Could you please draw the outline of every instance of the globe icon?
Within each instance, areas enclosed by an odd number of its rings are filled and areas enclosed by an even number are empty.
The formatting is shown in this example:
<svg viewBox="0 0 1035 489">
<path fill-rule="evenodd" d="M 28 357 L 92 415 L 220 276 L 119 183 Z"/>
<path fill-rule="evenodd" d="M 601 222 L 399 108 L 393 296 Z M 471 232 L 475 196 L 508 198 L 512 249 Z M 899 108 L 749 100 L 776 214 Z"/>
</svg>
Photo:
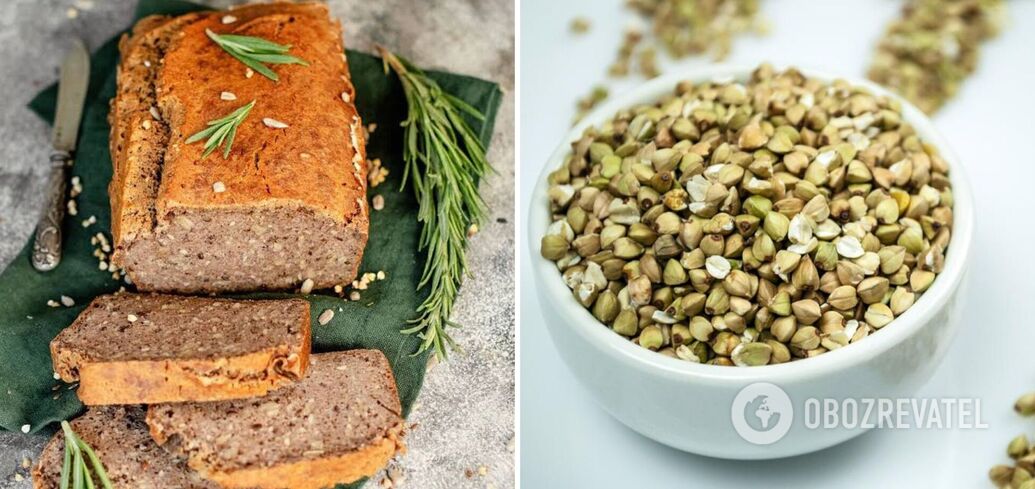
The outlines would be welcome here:
<svg viewBox="0 0 1035 489">
<path fill-rule="evenodd" d="M 779 411 L 774 411 L 769 404 L 769 399 L 767 395 L 758 395 L 745 405 L 743 415 L 744 419 L 750 427 L 758 432 L 765 432 L 771 430 L 778 424 L 781 414 Z"/>
</svg>

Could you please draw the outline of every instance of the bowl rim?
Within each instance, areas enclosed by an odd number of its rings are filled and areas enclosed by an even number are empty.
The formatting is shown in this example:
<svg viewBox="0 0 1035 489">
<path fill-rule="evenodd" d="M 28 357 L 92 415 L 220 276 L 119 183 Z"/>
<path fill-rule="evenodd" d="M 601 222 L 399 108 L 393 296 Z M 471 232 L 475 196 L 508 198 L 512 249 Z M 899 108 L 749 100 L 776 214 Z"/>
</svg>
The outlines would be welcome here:
<svg viewBox="0 0 1035 489">
<path fill-rule="evenodd" d="M 622 109 L 658 100 L 671 92 L 679 81 L 746 81 L 756 67 L 716 65 L 709 67 L 680 70 L 650 80 L 600 105 L 569 130 L 542 168 L 535 184 L 527 217 L 528 242 L 531 265 L 540 297 L 547 299 L 541 306 L 550 305 L 583 340 L 623 364 L 655 375 L 683 380 L 691 379 L 712 384 L 767 382 L 779 383 L 818 377 L 865 363 L 891 349 L 919 331 L 928 320 L 944 307 L 962 281 L 971 251 L 973 235 L 974 206 L 968 180 L 957 156 L 926 114 L 901 97 L 868 80 L 832 75 L 822 71 L 789 65 L 773 67 L 779 71 L 793 67 L 808 77 L 830 82 L 840 79 L 864 88 L 876 95 L 892 98 L 901 104 L 903 120 L 911 125 L 923 140 L 934 145 L 949 166 L 954 198 L 953 213 L 953 236 L 945 255 L 944 270 L 908 310 L 865 340 L 816 357 L 773 365 L 739 368 L 694 363 L 668 357 L 640 347 L 605 327 L 585 308 L 572 299 L 570 289 L 565 285 L 555 264 L 540 255 L 539 243 L 550 221 L 550 213 L 545 205 L 548 174 L 560 166 L 570 150 L 570 143 L 578 139 L 587 127 L 601 124 Z"/>
</svg>

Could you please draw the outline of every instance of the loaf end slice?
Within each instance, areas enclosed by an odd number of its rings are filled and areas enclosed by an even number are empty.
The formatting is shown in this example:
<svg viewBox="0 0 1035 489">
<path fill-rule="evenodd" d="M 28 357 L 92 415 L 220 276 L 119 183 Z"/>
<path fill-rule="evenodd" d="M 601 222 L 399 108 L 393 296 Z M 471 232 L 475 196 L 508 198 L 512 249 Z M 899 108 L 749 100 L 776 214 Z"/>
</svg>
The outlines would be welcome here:
<svg viewBox="0 0 1035 489">
<path fill-rule="evenodd" d="M 127 404 L 215 400 L 262 396 L 271 390 L 304 377 L 308 365 L 311 339 L 309 303 L 300 299 L 278 300 L 237 300 L 161 295 L 123 293 L 98 297 L 50 345 L 54 370 L 65 382 L 79 382 L 78 397 L 86 405 Z"/>
<path fill-rule="evenodd" d="M 394 378 L 388 362 L 382 352 L 374 350 L 355 350 L 313 355 L 308 377 L 262 398 L 200 403 L 162 404 L 149 407 L 147 419 L 153 439 L 171 451 L 187 458 L 189 466 L 206 478 L 229 488 L 262 488 L 317 489 L 351 482 L 376 473 L 398 452 L 402 450 L 403 420 Z"/>
<path fill-rule="evenodd" d="M 187 467 L 183 460 L 172 457 L 157 445 L 149 436 L 143 408 L 137 407 L 93 407 L 79 418 L 72 421 L 71 425 L 76 434 L 96 452 L 115 488 L 162 489 L 171 488 L 194 489 L 218 489 L 218 485 L 201 478 Z M 33 489 L 59 489 L 64 453 L 64 436 L 59 430 L 45 447 L 32 471 Z"/>
</svg>

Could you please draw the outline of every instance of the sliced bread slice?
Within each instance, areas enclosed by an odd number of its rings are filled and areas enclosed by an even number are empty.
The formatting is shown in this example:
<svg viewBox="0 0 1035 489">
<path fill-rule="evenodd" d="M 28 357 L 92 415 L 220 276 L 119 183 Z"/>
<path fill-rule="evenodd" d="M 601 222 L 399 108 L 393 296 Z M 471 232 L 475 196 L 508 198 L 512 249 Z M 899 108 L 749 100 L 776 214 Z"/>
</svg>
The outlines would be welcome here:
<svg viewBox="0 0 1035 489">
<path fill-rule="evenodd" d="M 70 423 L 76 434 L 94 450 L 101 461 L 114 487 L 119 488 L 160 489 L 174 488 L 191 489 L 218 489 L 218 484 L 200 478 L 197 474 L 190 470 L 182 460 L 172 457 L 157 445 L 148 434 L 144 410 L 138 407 L 110 407 L 91 408 L 82 416 Z M 45 447 L 32 471 L 33 489 L 59 489 L 64 453 L 64 437 L 60 429 Z"/>
<path fill-rule="evenodd" d="M 149 407 L 147 419 L 153 439 L 176 454 L 186 456 L 190 467 L 226 488 L 315 489 L 351 482 L 376 473 L 402 448 L 403 420 L 394 378 L 385 355 L 376 349 L 313 354 L 308 377 L 261 398 L 200 403 L 161 404 Z"/>
<path fill-rule="evenodd" d="M 300 299 L 280 300 L 238 300 L 125 293 L 98 297 L 50 345 L 54 371 L 66 382 L 79 382 L 78 397 L 86 405 L 129 404 L 216 400 L 262 396 L 272 389 L 304 377 L 311 348 L 309 302 Z"/>
</svg>

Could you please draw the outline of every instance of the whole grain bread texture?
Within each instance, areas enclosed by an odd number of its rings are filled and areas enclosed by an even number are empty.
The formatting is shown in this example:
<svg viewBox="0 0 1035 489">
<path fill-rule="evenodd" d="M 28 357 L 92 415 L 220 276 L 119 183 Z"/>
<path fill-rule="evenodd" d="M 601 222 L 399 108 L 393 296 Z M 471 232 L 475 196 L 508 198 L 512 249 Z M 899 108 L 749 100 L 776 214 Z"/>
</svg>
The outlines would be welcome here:
<svg viewBox="0 0 1035 489">
<path fill-rule="evenodd" d="M 219 400 L 258 396 L 304 377 L 309 363 L 311 339 L 309 303 L 301 299 L 271 300 L 238 300 L 166 295 L 122 293 L 97 297 L 50 345 L 54 371 L 66 382 L 79 382 L 77 393 L 83 404 L 97 405 Z"/>
<path fill-rule="evenodd" d="M 149 407 L 147 422 L 154 440 L 176 454 L 187 458 L 189 466 L 203 477 L 228 488 L 315 489 L 351 482 L 376 473 L 402 448 L 403 419 L 393 374 L 383 353 L 376 350 L 354 350 L 341 352 L 314 354 L 308 376 L 303 380 L 271 393 L 263 398 L 202 403 L 161 404 Z"/>
<path fill-rule="evenodd" d="M 219 485 L 201 478 L 187 467 L 183 460 L 171 456 L 154 442 L 149 435 L 143 408 L 128 406 L 106 406 L 89 409 L 84 415 L 70 422 L 74 432 L 96 452 L 115 488 L 156 489 L 218 489 Z M 45 447 L 32 471 L 33 489 L 59 489 L 64 453 L 64 437 L 60 429 Z M 99 480 L 95 479 L 95 487 L 101 487 Z"/>
<path fill-rule="evenodd" d="M 351 282 L 355 278 L 368 235 L 369 210 L 366 201 L 366 134 L 356 107 L 339 22 L 329 17 L 326 5 L 315 3 L 274 3 L 171 17 L 145 17 L 120 42 L 121 61 L 109 115 L 113 177 L 109 186 L 114 244 L 113 265 L 124 270 L 140 291 L 195 293 L 293 289 L 310 278 L 317 289 Z M 280 76 L 277 82 L 253 72 L 214 43 L 205 32 L 254 36 L 292 47 L 289 53 L 306 61 L 308 65 L 268 65 Z M 204 141 L 186 145 L 185 140 L 253 99 L 256 104 L 238 128 L 227 159 L 219 149 L 203 159 Z"/>
</svg>

